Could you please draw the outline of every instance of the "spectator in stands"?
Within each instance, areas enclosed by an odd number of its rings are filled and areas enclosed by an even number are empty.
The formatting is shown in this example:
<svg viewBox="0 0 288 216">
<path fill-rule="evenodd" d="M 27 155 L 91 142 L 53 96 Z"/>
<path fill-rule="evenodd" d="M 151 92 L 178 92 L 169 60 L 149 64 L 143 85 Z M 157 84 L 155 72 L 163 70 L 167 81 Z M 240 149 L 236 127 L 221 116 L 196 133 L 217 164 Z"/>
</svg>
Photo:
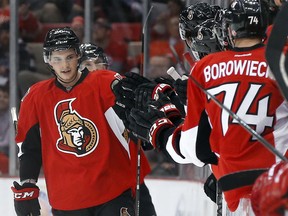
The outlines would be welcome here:
<svg viewBox="0 0 288 216">
<path fill-rule="evenodd" d="M 9 22 L 5 22 L 0 25 L 0 62 L 6 63 L 6 71 L 8 76 L 9 68 L 9 44 L 10 30 L 10 26 Z M 19 71 L 26 70 L 35 71 L 35 67 L 34 56 L 30 53 L 29 52 L 26 47 L 26 43 L 23 42 L 23 40 L 19 39 L 19 56 L 21 56 L 21 58 L 19 58 Z M 3 63 L 2 66 L 4 66 Z"/>
<path fill-rule="evenodd" d="M 8 165 L 9 145 L 9 124 L 10 120 L 9 116 L 9 88 L 8 81 L 4 86 L 0 84 L 0 174 L 7 174 L 8 172 Z"/>
<path fill-rule="evenodd" d="M 18 7 L 19 23 L 19 29 L 20 37 L 26 42 L 32 41 L 41 33 L 42 27 L 42 26 L 38 19 L 33 13 L 30 9 L 30 5 L 29 0 L 20 0 L 19 3 Z M 0 11 L 0 23 L 8 22 L 10 18 L 10 9 L 9 5 L 7 5 L 1 10 Z"/>
<path fill-rule="evenodd" d="M 177 65 L 178 61 L 183 61 L 183 54 L 185 50 L 185 43 L 181 38 L 179 32 L 179 16 L 173 16 L 166 20 L 167 32 L 167 37 L 164 39 L 160 39 L 152 40 L 150 44 L 150 56 L 159 55 L 167 55 L 171 56 L 174 64 Z M 178 71 L 182 73 L 181 68 L 176 68 Z M 173 56 L 175 55 L 172 50 L 172 49 L 175 51 L 177 56 Z"/>
<path fill-rule="evenodd" d="M 30 5 L 29 0 L 20 0 L 19 3 L 18 9 L 19 17 L 19 26 L 20 36 L 25 42 L 29 42 L 34 40 L 41 32 L 42 28 L 42 26 L 40 22 L 36 16 L 32 13 L 30 9 Z"/>
<path fill-rule="evenodd" d="M 168 20 L 172 17 L 177 16 L 177 18 L 184 7 L 183 1 L 181 0 L 168 0 L 167 3 L 167 10 L 163 10 L 165 11 L 161 13 L 154 19 L 156 20 L 151 22 L 153 22 L 152 27 L 151 34 L 152 39 L 163 39 L 167 38 L 168 31 L 167 26 L 167 20 Z"/>
<path fill-rule="evenodd" d="M 171 55 L 153 55 L 155 56 L 151 56 L 149 60 L 149 68 L 147 73 L 146 76 L 148 79 L 153 80 L 159 77 L 167 78 L 170 79 L 171 77 L 166 73 L 168 69 L 172 66 L 174 66 Z"/>
<path fill-rule="evenodd" d="M 71 28 L 75 33 L 79 39 L 81 43 L 83 43 L 84 37 L 84 18 L 81 16 L 75 16 L 72 20 L 71 24 Z"/>
<path fill-rule="evenodd" d="M 10 27 L 9 22 L 5 22 L 1 24 L 0 25 L 0 84 L 7 81 L 9 76 L 9 47 Z M 35 71 L 35 59 L 33 55 L 31 54 L 27 48 L 26 43 L 25 43 L 20 39 L 18 40 L 19 52 L 19 71 L 16 71 L 18 75 L 25 71 L 29 71 L 30 73 L 34 73 Z"/>
<path fill-rule="evenodd" d="M 46 1 L 43 5 L 42 9 L 38 11 L 40 12 L 38 14 L 39 20 L 43 23 L 68 23 L 71 21 L 71 17 L 70 16 L 72 12 L 73 4 L 73 0 L 46 0 Z"/>
<path fill-rule="evenodd" d="M 97 18 L 93 30 L 93 43 L 98 46 L 102 47 L 107 55 L 109 61 L 110 69 L 119 73 L 123 73 L 123 70 L 125 70 L 125 65 L 128 53 L 127 48 L 127 44 L 123 41 L 115 41 L 111 38 L 112 32 L 112 28 L 111 24 L 107 19 L 103 18 Z"/>
<path fill-rule="evenodd" d="M 95 18 L 104 17 L 105 17 L 111 21 L 109 22 L 141 22 L 142 20 L 142 4 L 140 0 L 94 0 L 94 14 Z"/>
</svg>

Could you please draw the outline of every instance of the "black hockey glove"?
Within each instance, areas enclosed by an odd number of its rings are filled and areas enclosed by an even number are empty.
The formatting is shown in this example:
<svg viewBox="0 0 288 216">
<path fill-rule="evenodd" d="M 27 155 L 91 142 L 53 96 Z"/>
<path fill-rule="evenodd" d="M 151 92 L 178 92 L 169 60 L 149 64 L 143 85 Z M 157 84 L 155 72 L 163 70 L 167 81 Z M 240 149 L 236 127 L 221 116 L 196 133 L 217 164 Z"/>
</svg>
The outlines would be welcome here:
<svg viewBox="0 0 288 216">
<path fill-rule="evenodd" d="M 144 77 L 138 74 L 131 72 L 127 72 L 123 75 L 125 76 L 122 80 L 122 88 L 127 90 L 131 90 L 133 91 L 140 85 L 144 83 L 150 83 L 151 81 Z"/>
<path fill-rule="evenodd" d="M 168 96 L 171 101 L 177 108 L 180 112 L 183 117 L 186 115 L 184 107 L 180 100 L 180 99 L 174 90 L 170 85 L 163 83 L 158 84 L 156 83 L 150 82 L 152 83 L 146 83 L 139 86 L 135 91 L 135 108 L 139 109 L 143 111 L 147 111 L 149 101 L 154 100 L 158 100 L 159 98 L 159 93 L 162 93 Z"/>
<path fill-rule="evenodd" d="M 156 109 L 163 112 L 168 119 L 175 124 L 175 122 L 178 126 L 182 120 L 182 116 L 180 112 L 174 104 L 173 104 L 168 96 L 160 92 L 157 94 L 159 95 L 159 99 L 155 101 L 151 101 L 149 104 L 149 106 L 151 106 Z"/>
<path fill-rule="evenodd" d="M 179 97 L 182 104 L 185 105 L 186 105 L 187 101 L 187 84 L 188 80 L 184 80 L 178 79 L 175 81 L 174 81 L 173 85 L 175 89 L 175 90 Z"/>
<path fill-rule="evenodd" d="M 135 108 L 139 109 L 143 111 L 147 111 L 148 109 L 148 102 L 152 100 L 157 100 L 159 97 L 158 93 L 160 92 L 169 95 L 173 92 L 173 88 L 169 85 L 164 83 L 158 84 L 154 82 L 149 82 L 151 83 L 146 83 L 139 85 L 135 91 Z"/>
<path fill-rule="evenodd" d="M 38 199 L 39 193 L 39 189 L 35 184 L 31 183 L 25 183 L 21 186 L 20 184 L 15 181 L 13 183 L 14 187 L 13 185 L 11 188 L 14 194 L 14 205 L 17 216 L 28 216 L 26 215 L 36 216 L 40 215 L 40 205 Z"/>
<path fill-rule="evenodd" d="M 214 202 L 216 203 L 217 186 L 217 180 L 213 174 L 213 172 L 207 179 L 205 183 L 204 184 L 204 191 L 207 196 Z"/>
<path fill-rule="evenodd" d="M 156 83 L 149 82 L 151 83 L 146 83 L 139 85 L 136 89 L 134 93 L 135 93 L 135 108 L 145 112 L 147 112 L 148 108 L 148 101 L 149 103 L 152 99 L 152 93 L 156 85 Z"/>
<path fill-rule="evenodd" d="M 173 123 L 167 118 L 166 118 L 164 113 L 158 110 L 154 109 L 150 109 L 149 112 L 145 112 L 145 113 L 137 109 L 133 108 L 128 118 L 129 124 L 128 128 L 132 131 L 135 136 L 143 141 L 151 143 L 152 147 L 158 149 L 162 149 L 164 145 L 161 145 L 161 141 L 157 140 L 157 138 L 161 132 L 165 129 L 171 128 L 174 127 Z"/>
<path fill-rule="evenodd" d="M 162 77 L 159 77 L 154 80 L 154 81 L 159 84 L 162 83 L 169 85 L 172 87 L 174 87 L 173 84 L 173 80 L 171 79 L 166 78 Z"/>
<path fill-rule="evenodd" d="M 118 116 L 123 122 L 126 127 L 127 120 L 127 116 L 129 115 L 129 113 L 135 102 L 134 97 L 134 92 L 130 90 L 123 89 L 122 86 L 122 80 L 119 80 L 113 87 L 112 89 L 115 96 L 116 97 L 115 104 L 113 107 L 113 109 Z"/>
</svg>

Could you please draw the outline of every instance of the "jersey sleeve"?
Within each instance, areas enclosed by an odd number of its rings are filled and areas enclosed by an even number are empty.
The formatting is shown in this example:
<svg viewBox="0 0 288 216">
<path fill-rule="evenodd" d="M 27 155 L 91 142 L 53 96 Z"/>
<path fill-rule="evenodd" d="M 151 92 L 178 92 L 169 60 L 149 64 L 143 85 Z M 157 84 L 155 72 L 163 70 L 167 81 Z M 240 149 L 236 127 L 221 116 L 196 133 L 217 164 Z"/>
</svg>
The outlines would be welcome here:
<svg viewBox="0 0 288 216">
<path fill-rule="evenodd" d="M 39 123 L 37 116 L 37 111 L 35 107 L 35 99 L 34 90 L 32 87 L 22 100 L 20 108 L 19 117 L 17 128 L 16 142 L 19 148 L 18 156 L 20 160 L 20 181 L 27 179 L 33 179 L 37 180 L 39 175 L 42 163 L 41 148 L 41 143 Z"/>
<path fill-rule="evenodd" d="M 177 129 L 173 133 L 168 139 L 166 149 L 174 160 L 179 163 L 192 163 L 197 166 L 201 167 L 205 165 L 206 159 L 202 156 L 206 155 L 202 152 L 209 152 L 209 154 L 212 154 L 209 143 L 209 138 L 210 128 L 203 129 L 202 126 L 200 131 L 198 126 L 204 122 L 201 118 L 202 113 L 205 113 L 204 103 L 205 104 L 203 93 L 190 78 L 187 85 L 187 114 L 184 123 Z M 193 75 L 201 85 L 201 81 L 195 76 L 197 69 L 197 64 L 193 69 Z M 207 133 L 205 142 L 198 138 L 204 136 L 199 133 Z M 200 149 L 199 146 L 203 146 Z M 214 155 L 210 157 L 215 157 Z"/>
</svg>

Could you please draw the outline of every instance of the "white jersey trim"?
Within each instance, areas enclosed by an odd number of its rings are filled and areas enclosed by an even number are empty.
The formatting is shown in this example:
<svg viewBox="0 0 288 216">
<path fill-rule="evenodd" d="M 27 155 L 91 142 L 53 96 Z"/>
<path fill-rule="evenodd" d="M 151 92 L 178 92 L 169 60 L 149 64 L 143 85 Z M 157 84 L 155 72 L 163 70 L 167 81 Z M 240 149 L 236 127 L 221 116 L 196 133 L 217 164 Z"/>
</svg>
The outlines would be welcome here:
<svg viewBox="0 0 288 216">
<path fill-rule="evenodd" d="M 122 135 L 125 129 L 125 127 L 122 121 L 115 112 L 111 106 L 105 113 L 105 116 L 110 127 L 111 128 L 115 135 L 122 145 L 127 152 L 129 156 L 129 158 L 131 158 L 130 154 L 129 145 L 128 143 Z"/>
<path fill-rule="evenodd" d="M 288 149 L 288 138 L 287 134 L 288 128 L 288 102 L 285 101 L 277 108 L 276 113 L 276 124 L 274 125 L 274 129 L 273 133 L 274 137 L 275 147 L 278 151 L 284 155 L 285 153 Z M 281 161 L 281 159 L 277 157 L 276 159 L 276 163 L 277 162 Z"/>
<path fill-rule="evenodd" d="M 180 157 L 175 151 L 172 145 L 172 139 L 173 135 L 171 135 L 168 139 L 167 146 L 166 144 L 166 149 L 175 162 L 183 164 L 193 163 L 195 165 L 199 167 L 203 167 L 205 164 L 197 158 L 196 153 L 196 141 L 198 129 L 198 127 L 193 128 L 186 131 L 181 131 L 181 137 L 179 143 L 180 151 L 184 158 Z"/>
</svg>

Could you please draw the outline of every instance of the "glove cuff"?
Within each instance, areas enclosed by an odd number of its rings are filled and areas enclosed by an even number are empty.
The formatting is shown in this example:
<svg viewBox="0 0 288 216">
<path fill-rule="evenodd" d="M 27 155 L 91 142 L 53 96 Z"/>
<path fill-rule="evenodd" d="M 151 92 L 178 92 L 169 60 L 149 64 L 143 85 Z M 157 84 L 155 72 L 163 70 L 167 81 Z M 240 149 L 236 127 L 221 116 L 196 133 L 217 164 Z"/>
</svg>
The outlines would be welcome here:
<svg viewBox="0 0 288 216">
<path fill-rule="evenodd" d="M 168 104 L 166 104 L 159 109 L 160 111 L 164 112 L 168 119 L 172 121 L 173 121 L 173 119 L 177 118 L 181 118 L 181 114 L 180 112 L 174 104 L 170 103 Z"/>
<path fill-rule="evenodd" d="M 157 138 L 160 132 L 165 129 L 168 128 L 174 127 L 173 123 L 167 118 L 162 118 L 158 119 L 154 122 L 149 131 L 149 139 L 150 143 L 155 147 L 153 148 L 159 149 L 160 145 L 158 142 Z"/>
<path fill-rule="evenodd" d="M 157 85 L 156 86 L 153 90 L 152 94 L 151 98 L 152 96 L 152 99 L 157 100 L 159 99 L 159 95 L 158 92 L 164 93 L 174 91 L 172 87 L 170 85 L 162 83 L 161 83 Z"/>
<path fill-rule="evenodd" d="M 16 190 L 16 189 L 12 187 L 13 188 L 11 188 L 14 193 L 14 199 L 17 201 L 22 201 L 35 199 L 39 197 L 39 188 L 27 188 L 19 190 Z"/>
</svg>

